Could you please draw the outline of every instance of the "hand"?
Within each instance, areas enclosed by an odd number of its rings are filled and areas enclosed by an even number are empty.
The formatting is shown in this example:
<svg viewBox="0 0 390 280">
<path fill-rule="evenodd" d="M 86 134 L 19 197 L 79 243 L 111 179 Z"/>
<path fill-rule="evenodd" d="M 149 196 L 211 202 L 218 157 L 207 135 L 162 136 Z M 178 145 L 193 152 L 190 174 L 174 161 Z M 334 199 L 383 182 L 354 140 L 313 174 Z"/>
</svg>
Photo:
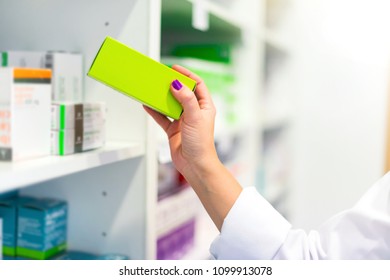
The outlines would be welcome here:
<svg viewBox="0 0 390 280">
<path fill-rule="evenodd" d="M 173 69 L 191 78 L 197 82 L 197 86 L 194 93 L 188 88 L 176 81 L 172 83 L 170 89 L 174 97 L 179 101 L 183 108 L 183 113 L 180 119 L 172 121 L 165 116 L 149 108 L 144 106 L 145 109 L 163 129 L 166 133 L 169 139 L 170 149 L 173 162 L 177 170 L 185 177 L 200 199 L 205 208 L 219 230 L 222 228 L 223 221 L 240 194 L 242 189 L 238 182 L 219 160 L 216 151 L 214 143 L 214 125 L 216 110 L 206 86 L 202 80 L 196 75 L 190 71 L 180 66 L 174 65 Z"/>
<path fill-rule="evenodd" d="M 216 111 L 210 95 L 207 88 L 202 79 L 187 69 L 174 64 L 173 69 L 189 77 L 197 82 L 195 93 L 178 81 L 173 81 L 170 88 L 173 95 L 183 107 L 183 113 L 180 119 L 172 121 L 165 116 L 144 105 L 145 109 L 161 127 L 166 133 L 169 139 L 170 150 L 173 162 L 177 170 L 185 176 L 189 172 L 196 172 L 196 170 L 204 170 L 212 161 L 218 161 L 216 150 L 214 144 L 214 124 Z"/>
</svg>

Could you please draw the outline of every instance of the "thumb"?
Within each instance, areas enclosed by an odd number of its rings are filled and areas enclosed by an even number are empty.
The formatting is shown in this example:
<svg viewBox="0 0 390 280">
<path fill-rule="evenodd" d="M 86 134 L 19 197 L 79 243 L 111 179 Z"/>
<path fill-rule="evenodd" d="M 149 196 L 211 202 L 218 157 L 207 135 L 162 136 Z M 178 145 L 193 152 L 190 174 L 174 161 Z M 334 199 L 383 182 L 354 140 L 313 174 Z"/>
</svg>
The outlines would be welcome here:
<svg viewBox="0 0 390 280">
<path fill-rule="evenodd" d="M 186 86 L 181 83 L 177 80 L 175 80 L 171 83 L 170 90 L 173 95 L 182 106 L 187 118 L 189 118 L 196 117 L 200 110 L 199 104 L 197 99 L 194 93 Z"/>
</svg>

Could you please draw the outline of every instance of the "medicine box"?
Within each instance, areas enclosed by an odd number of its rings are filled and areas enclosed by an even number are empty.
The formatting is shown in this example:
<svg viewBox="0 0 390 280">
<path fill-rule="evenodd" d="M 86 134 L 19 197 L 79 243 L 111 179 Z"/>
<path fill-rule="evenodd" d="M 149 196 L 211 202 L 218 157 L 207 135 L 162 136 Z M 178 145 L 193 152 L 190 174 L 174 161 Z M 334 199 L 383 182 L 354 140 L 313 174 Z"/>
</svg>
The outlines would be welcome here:
<svg viewBox="0 0 390 280">
<path fill-rule="evenodd" d="M 52 100 L 67 101 L 65 100 L 83 102 L 83 63 L 82 55 L 78 53 L 62 52 L 48 52 L 18 51 L 5 51 L 1 53 L 2 61 L 1 65 L 7 67 L 47 68 L 53 70 L 53 79 Z"/>
<path fill-rule="evenodd" d="M 2 219 L 2 225 L 3 229 L 2 234 L 3 246 L 2 251 L 4 256 L 16 257 L 17 235 L 17 224 L 19 205 L 29 201 L 35 200 L 31 197 L 20 197 L 16 196 L 16 197 L 6 199 L 0 201 L 0 216 Z"/>
<path fill-rule="evenodd" d="M 0 161 L 9 161 L 41 156 L 45 156 L 50 154 L 50 129 L 51 125 L 50 121 L 51 91 L 51 70 L 43 69 L 21 68 L 10 68 L 0 68 Z"/>
<path fill-rule="evenodd" d="M 103 146 L 105 142 L 105 129 L 104 125 L 100 127 L 86 128 L 82 130 L 71 129 L 57 130 L 51 130 L 52 152 L 53 155 L 65 155 L 87 151 L 93 149 L 99 148 Z"/>
<path fill-rule="evenodd" d="M 106 119 L 106 107 L 104 102 L 86 102 L 82 103 L 66 102 L 54 102 L 51 107 L 52 121 L 52 130 L 73 129 L 91 128 L 96 127 L 101 127 L 105 123 Z"/>
<path fill-rule="evenodd" d="M 16 67 L 37 68 L 45 68 L 45 52 L 23 51 L 3 51 L 5 52 L 1 52 L 1 66 L 6 67 Z"/>
<path fill-rule="evenodd" d="M 52 258 L 52 259 L 57 260 L 129 260 L 129 258 L 127 255 L 112 253 L 105 254 L 99 255 L 83 251 L 71 250 L 70 250 L 63 253 Z"/>
<path fill-rule="evenodd" d="M 179 119 L 183 110 L 181 105 L 173 96 L 170 91 L 170 86 L 173 81 L 177 79 L 192 90 L 195 90 L 196 82 L 188 77 L 164 65 L 131 48 L 121 43 L 110 37 L 107 37 L 101 46 L 89 70 L 88 75 L 93 78 L 138 101 L 174 119 Z"/>
<path fill-rule="evenodd" d="M 67 225 L 68 207 L 66 201 L 46 198 L 48 199 L 41 199 L 24 203 L 19 208 L 18 229 L 17 248 L 16 252 L 18 257 L 21 257 L 33 259 L 48 259 L 57 254 L 64 252 L 67 246 Z"/>
<path fill-rule="evenodd" d="M 97 255 L 88 252 L 71 250 L 72 251 L 67 251 L 63 253 L 53 257 L 54 260 L 96 260 Z"/>
<path fill-rule="evenodd" d="M 157 246 L 157 259 L 178 259 L 186 253 L 194 244 L 196 217 L 198 206 L 198 201 L 194 192 L 191 187 L 185 187 L 184 189 L 178 190 L 168 195 L 168 193 L 159 199 L 157 206 L 156 228 Z"/>
</svg>

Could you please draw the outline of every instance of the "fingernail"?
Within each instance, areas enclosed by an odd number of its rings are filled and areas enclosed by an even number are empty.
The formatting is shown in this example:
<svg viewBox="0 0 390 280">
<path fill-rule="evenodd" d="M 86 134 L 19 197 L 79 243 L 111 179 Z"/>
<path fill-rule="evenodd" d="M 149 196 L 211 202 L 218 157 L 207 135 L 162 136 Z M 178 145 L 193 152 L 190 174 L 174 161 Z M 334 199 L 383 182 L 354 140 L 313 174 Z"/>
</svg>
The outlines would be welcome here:
<svg viewBox="0 0 390 280">
<path fill-rule="evenodd" d="M 182 87 L 182 85 L 177 79 L 173 81 L 172 84 L 173 88 L 177 90 L 180 90 Z"/>
</svg>

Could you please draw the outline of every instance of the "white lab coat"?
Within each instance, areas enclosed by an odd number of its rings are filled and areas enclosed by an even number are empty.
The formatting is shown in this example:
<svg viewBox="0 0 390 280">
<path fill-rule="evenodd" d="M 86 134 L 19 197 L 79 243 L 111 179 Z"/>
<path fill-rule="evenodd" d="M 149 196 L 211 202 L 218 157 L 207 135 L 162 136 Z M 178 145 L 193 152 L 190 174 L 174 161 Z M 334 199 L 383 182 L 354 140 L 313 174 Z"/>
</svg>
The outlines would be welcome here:
<svg viewBox="0 0 390 280">
<path fill-rule="evenodd" d="M 303 259 L 386 259 L 390 259 L 390 171 L 368 190 L 353 208 L 342 212 L 336 215 L 323 224 L 318 230 L 307 233 L 299 229 L 293 229 L 290 223 L 281 216 L 253 187 L 244 188 L 239 197 L 225 219 L 220 234 L 211 245 L 210 251 L 215 259 L 292 259 L 296 260 Z"/>
</svg>

